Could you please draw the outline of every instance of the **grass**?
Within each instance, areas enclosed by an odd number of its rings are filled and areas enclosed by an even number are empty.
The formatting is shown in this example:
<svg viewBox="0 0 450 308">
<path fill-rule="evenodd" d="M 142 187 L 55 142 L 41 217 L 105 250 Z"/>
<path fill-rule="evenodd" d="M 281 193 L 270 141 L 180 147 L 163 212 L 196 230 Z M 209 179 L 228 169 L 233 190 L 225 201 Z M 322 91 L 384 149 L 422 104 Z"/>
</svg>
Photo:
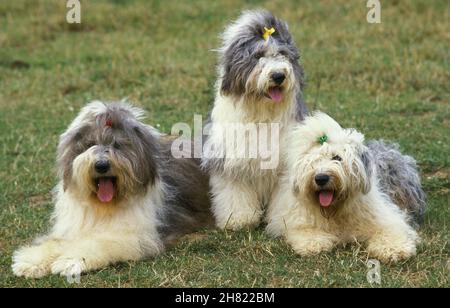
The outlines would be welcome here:
<svg viewBox="0 0 450 308">
<path fill-rule="evenodd" d="M 192 123 L 193 113 L 207 115 L 213 100 L 212 86 L 215 78 L 215 54 L 211 50 L 218 45 L 217 33 L 244 8 L 264 7 L 288 21 L 295 40 L 301 48 L 308 84 L 305 93 L 309 108 L 325 110 L 345 126 L 358 128 L 369 138 L 381 138 L 398 142 L 404 151 L 416 157 L 421 169 L 429 207 L 423 227 L 420 231 L 423 241 L 415 258 L 399 264 L 381 266 L 382 287 L 449 287 L 450 160 L 449 89 L 450 81 L 449 48 L 450 13 L 447 1 L 391 1 L 382 3 L 382 24 L 368 24 L 365 19 L 367 12 L 365 1 L 208 1 L 152 1 L 124 0 L 82 1 L 82 25 L 70 25 L 65 22 L 65 1 L 33 1 L 17 0 L 0 2 L 0 287 L 58 287 L 69 286 L 65 279 L 56 276 L 38 280 L 29 280 L 13 277 L 10 267 L 12 251 L 46 230 L 52 206 L 49 192 L 55 184 L 54 161 L 58 135 L 64 131 L 81 106 L 91 99 L 115 100 L 127 97 L 149 111 L 148 122 L 169 133 L 172 124 L 180 121 Z M 119 264 L 82 276 L 80 287 L 315 287 L 371 287 L 366 278 L 366 255 L 362 247 L 352 246 L 313 258 L 302 258 L 295 255 L 283 241 L 269 238 L 262 229 L 229 233 L 213 230 L 186 237 L 178 246 L 151 260 Z"/>
</svg>

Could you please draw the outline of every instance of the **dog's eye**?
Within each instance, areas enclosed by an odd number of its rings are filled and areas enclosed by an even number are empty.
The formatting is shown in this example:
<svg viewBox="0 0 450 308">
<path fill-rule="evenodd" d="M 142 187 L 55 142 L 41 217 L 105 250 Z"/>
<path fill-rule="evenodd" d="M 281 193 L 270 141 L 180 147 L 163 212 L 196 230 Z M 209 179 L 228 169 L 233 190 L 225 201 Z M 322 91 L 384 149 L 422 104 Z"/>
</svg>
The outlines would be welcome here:
<svg viewBox="0 0 450 308">
<path fill-rule="evenodd" d="M 332 160 L 341 161 L 342 161 L 342 158 L 338 155 L 336 155 L 332 157 Z"/>
<path fill-rule="evenodd" d="M 256 52 L 256 54 L 255 52 L 253 56 L 255 59 L 259 59 L 263 57 L 264 55 L 264 53 L 262 52 Z"/>
<path fill-rule="evenodd" d="M 94 143 L 96 142 L 89 142 L 86 144 L 86 148 L 89 149 L 97 144 Z"/>
<path fill-rule="evenodd" d="M 116 149 L 120 149 L 121 147 L 121 146 L 118 142 L 114 142 L 113 147 Z"/>
</svg>

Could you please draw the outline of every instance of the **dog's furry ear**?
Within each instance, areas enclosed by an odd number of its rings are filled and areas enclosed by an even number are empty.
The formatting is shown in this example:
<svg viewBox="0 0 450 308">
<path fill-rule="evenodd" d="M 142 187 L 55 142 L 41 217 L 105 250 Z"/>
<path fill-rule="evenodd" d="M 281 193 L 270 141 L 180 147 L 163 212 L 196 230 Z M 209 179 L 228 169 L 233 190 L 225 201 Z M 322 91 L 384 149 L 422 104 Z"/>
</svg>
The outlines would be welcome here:
<svg viewBox="0 0 450 308">
<path fill-rule="evenodd" d="M 248 38 L 246 39 L 241 39 L 234 42 L 223 52 L 221 59 L 223 70 L 221 85 L 221 93 L 224 95 L 242 95 L 245 91 L 245 84 L 248 78 L 258 61 L 252 54 L 256 47 L 252 45 L 255 41 Z"/>
<path fill-rule="evenodd" d="M 133 126 L 133 131 L 136 133 L 130 138 L 136 138 L 133 142 L 136 146 L 137 155 L 140 159 L 134 161 L 135 167 L 135 171 L 136 175 L 140 182 L 145 185 L 148 183 L 153 184 L 158 176 L 157 160 L 159 159 L 159 154 L 160 150 L 158 146 L 158 141 L 157 139 L 148 128 L 141 124 L 137 124 Z"/>
<path fill-rule="evenodd" d="M 293 61 L 292 63 L 294 70 L 294 74 L 295 74 L 298 85 L 298 89 L 296 89 L 297 92 L 295 96 L 296 108 L 296 120 L 299 121 L 303 121 L 305 117 L 306 117 L 308 113 L 308 109 L 305 103 L 303 95 L 303 91 L 305 84 L 305 80 L 303 68 L 299 64 L 297 61 Z"/>
<path fill-rule="evenodd" d="M 373 163 L 372 156 L 368 149 L 364 148 L 360 155 L 360 159 L 364 168 L 365 174 L 364 179 L 365 179 L 362 184 L 362 190 L 364 194 L 366 194 L 370 191 L 371 187 L 371 180 L 373 172 Z"/>
<path fill-rule="evenodd" d="M 63 183 L 63 189 L 66 190 L 70 183 L 72 176 L 72 165 L 73 161 L 77 155 L 83 151 L 83 146 L 82 142 L 83 136 L 88 133 L 88 126 L 83 126 L 81 127 L 76 127 L 67 131 L 60 136 L 59 143 L 57 149 L 57 158 L 56 162 L 57 164 L 58 176 Z"/>
<path fill-rule="evenodd" d="M 74 135 L 69 135 L 65 134 L 60 137 L 59 144 L 57 150 L 57 163 L 58 177 L 62 180 L 63 186 L 63 190 L 66 190 L 70 181 L 71 176 L 72 172 L 72 162 L 69 161 L 67 149 L 69 143 L 70 138 L 74 138 Z"/>
<path fill-rule="evenodd" d="M 224 74 L 222 78 L 221 89 L 221 93 L 225 95 L 226 95 L 230 94 L 233 87 L 233 80 L 230 76 L 229 69 L 226 68 Z"/>
</svg>

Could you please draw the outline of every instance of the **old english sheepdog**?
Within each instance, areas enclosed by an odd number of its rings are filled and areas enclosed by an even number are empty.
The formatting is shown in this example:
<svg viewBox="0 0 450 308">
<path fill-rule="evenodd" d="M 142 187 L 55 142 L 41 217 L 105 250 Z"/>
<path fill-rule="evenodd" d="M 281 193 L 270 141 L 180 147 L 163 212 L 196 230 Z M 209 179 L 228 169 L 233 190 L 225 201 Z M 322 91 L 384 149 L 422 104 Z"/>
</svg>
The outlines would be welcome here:
<svg viewBox="0 0 450 308">
<path fill-rule="evenodd" d="M 213 200 L 213 211 L 218 227 L 236 230 L 247 226 L 251 227 L 259 224 L 264 208 L 270 201 L 271 194 L 278 181 L 278 173 L 283 162 L 274 163 L 270 168 L 263 168 L 261 151 L 255 157 L 237 154 L 263 147 L 264 139 L 262 129 L 264 123 L 272 126 L 267 136 L 276 139 L 276 144 L 269 145 L 277 157 L 284 146 L 284 138 L 286 133 L 294 123 L 302 119 L 306 111 L 302 96 L 304 80 L 302 68 L 299 63 L 299 52 L 288 30 L 287 24 L 266 11 L 245 11 L 235 22 L 228 26 L 222 35 L 222 45 L 219 51 L 218 79 L 216 85 L 216 95 L 206 135 L 208 135 L 204 148 L 202 165 L 211 175 L 210 183 Z M 231 140 L 224 138 L 234 124 L 239 124 L 241 137 Z M 258 133 L 260 140 L 256 140 Z"/>
<path fill-rule="evenodd" d="M 142 123 L 143 111 L 126 103 L 106 103 L 95 101 L 84 107 L 65 133 L 61 135 L 57 158 L 59 182 L 55 190 L 55 206 L 52 218 L 53 224 L 49 234 L 38 238 L 32 244 L 21 248 L 14 253 L 12 269 L 15 275 L 38 278 L 51 273 L 71 276 L 104 267 L 115 262 L 141 259 L 158 254 L 181 235 L 214 223 L 210 208 L 208 178 L 199 167 L 199 162 L 193 159 L 173 159 L 170 150 L 171 139 L 159 133 L 151 127 Z"/>
<path fill-rule="evenodd" d="M 356 241 L 366 242 L 369 255 L 383 262 L 395 262 L 415 255 L 419 238 L 411 223 L 413 219 L 423 214 L 425 207 L 424 197 L 415 163 L 411 157 L 403 155 L 395 148 L 380 142 L 374 142 L 365 147 L 363 135 L 355 130 L 341 128 L 337 122 L 324 113 L 316 113 L 312 116 L 307 118 L 293 130 L 288 138 L 290 145 L 287 155 L 286 171 L 276 192 L 267 216 L 267 231 L 274 235 L 283 236 L 296 252 L 302 255 L 309 255 L 331 250 L 336 245 Z"/>
</svg>

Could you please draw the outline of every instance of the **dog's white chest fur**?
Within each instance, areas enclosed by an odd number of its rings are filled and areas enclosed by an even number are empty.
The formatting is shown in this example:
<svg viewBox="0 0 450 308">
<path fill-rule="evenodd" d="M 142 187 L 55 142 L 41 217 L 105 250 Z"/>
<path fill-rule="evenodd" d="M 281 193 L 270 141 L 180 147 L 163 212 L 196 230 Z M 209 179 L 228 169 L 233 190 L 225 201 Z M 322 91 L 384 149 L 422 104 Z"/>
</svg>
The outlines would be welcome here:
<svg viewBox="0 0 450 308">
<path fill-rule="evenodd" d="M 295 123 L 292 113 L 286 106 L 259 106 L 259 114 L 254 110 L 257 106 L 248 107 L 243 104 L 251 102 L 235 101 L 230 97 L 225 97 L 218 94 L 211 117 L 212 121 L 208 140 L 205 148 L 213 148 L 217 155 L 222 155 L 222 166 L 219 172 L 213 171 L 211 175 L 211 188 L 215 203 L 214 210 L 217 224 L 221 227 L 237 229 L 243 226 L 258 224 L 263 211 L 263 206 L 269 204 L 272 192 L 278 180 L 279 173 L 284 163 L 282 159 L 286 143 L 285 136 L 290 127 Z M 240 125 L 237 131 L 241 136 L 228 133 Z M 261 102 L 265 104 L 272 104 L 269 102 Z M 276 111 L 270 109 L 279 107 Z"/>
</svg>

